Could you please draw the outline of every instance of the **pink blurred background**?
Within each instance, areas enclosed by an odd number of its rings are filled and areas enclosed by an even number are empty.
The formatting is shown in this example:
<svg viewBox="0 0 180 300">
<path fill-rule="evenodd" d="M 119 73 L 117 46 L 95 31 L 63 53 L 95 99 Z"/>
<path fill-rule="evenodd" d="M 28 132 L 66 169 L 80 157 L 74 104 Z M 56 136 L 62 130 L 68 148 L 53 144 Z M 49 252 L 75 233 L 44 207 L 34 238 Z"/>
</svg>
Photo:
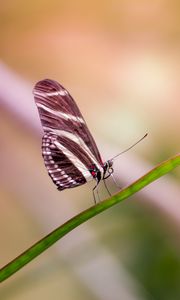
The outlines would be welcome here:
<svg viewBox="0 0 180 300">
<path fill-rule="evenodd" d="M 0 99 L 1 107 L 0 130 L 1 136 L 0 211 L 1 249 L 0 261 L 1 267 L 52 230 L 77 213 L 93 204 L 92 191 L 93 183 L 74 189 L 62 192 L 58 192 L 48 176 L 41 157 L 41 140 L 42 130 L 32 94 L 33 85 L 41 79 L 50 78 L 58 81 L 68 89 L 78 104 L 105 160 L 125 149 L 147 132 L 149 136 L 135 148 L 117 159 L 115 165 L 115 173 L 121 186 L 132 182 L 158 163 L 179 152 L 180 102 L 180 6 L 178 1 L 147 0 L 129 1 L 75 1 L 27 1 L 15 0 L 1 3 L 0 12 L 1 59 L 0 64 Z M 47 299 L 101 299 L 105 300 L 158 299 L 180 299 L 180 245 L 179 241 L 180 223 L 180 171 L 178 167 L 172 173 L 152 184 L 130 199 L 79 227 L 3 284 L 0 293 L 0 299 L 15 300 L 40 298 Z M 102 199 L 107 196 L 102 185 L 101 192 Z M 109 180 L 112 191 L 116 190 Z"/>
</svg>

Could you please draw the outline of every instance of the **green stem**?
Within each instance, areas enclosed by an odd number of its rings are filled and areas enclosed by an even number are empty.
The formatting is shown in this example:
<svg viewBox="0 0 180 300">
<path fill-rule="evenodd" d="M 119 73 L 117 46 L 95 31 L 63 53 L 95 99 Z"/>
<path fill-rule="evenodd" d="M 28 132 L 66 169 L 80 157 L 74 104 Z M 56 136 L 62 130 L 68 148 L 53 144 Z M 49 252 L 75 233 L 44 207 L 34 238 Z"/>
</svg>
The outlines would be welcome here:
<svg viewBox="0 0 180 300">
<path fill-rule="evenodd" d="M 172 170 L 180 164 L 180 154 L 175 156 L 160 164 L 153 169 L 135 182 L 122 190 L 111 198 L 101 202 L 97 205 L 93 206 L 79 214 L 74 217 L 56 229 L 48 235 L 39 241 L 16 258 L 5 266 L 0 270 L 0 282 L 1 282 L 8 278 L 40 254 L 69 232 L 78 226 L 94 216 L 118 203 L 124 200 L 160 177 L 166 174 Z"/>
</svg>

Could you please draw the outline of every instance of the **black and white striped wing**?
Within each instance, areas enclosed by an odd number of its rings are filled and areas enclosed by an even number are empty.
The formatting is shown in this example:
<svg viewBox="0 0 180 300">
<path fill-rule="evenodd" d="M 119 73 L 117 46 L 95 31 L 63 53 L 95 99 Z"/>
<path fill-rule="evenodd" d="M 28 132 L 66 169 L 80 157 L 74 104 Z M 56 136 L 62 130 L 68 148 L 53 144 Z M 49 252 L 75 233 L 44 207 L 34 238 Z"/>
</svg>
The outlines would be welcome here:
<svg viewBox="0 0 180 300">
<path fill-rule="evenodd" d="M 45 165 L 51 178 L 58 188 L 59 190 L 63 190 L 63 189 L 75 187 L 81 185 L 85 183 L 91 179 L 90 175 L 88 171 L 79 159 L 74 156 L 67 148 L 67 144 L 63 146 L 58 136 L 51 133 L 47 133 L 43 136 L 42 143 L 42 153 L 44 160 Z"/>
<path fill-rule="evenodd" d="M 42 149 L 45 165 L 51 178 L 58 187 L 59 190 L 76 186 L 81 185 L 92 179 L 92 176 L 89 170 L 94 163 L 98 169 L 102 171 L 102 161 L 98 149 L 92 136 L 75 102 L 68 92 L 58 83 L 52 80 L 47 79 L 39 82 L 35 85 L 34 92 L 35 100 L 39 113 L 44 132 L 45 132 L 42 143 Z"/>
</svg>

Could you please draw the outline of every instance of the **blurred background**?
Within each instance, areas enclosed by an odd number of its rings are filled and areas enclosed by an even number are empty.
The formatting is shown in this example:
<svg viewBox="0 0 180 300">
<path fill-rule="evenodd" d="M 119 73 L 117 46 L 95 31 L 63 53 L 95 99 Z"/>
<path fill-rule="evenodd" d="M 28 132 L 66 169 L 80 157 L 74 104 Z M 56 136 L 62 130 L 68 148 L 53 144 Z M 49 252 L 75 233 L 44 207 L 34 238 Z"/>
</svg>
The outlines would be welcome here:
<svg viewBox="0 0 180 300">
<path fill-rule="evenodd" d="M 45 78 L 55 79 L 67 88 L 75 99 L 83 114 L 102 154 L 103 160 L 110 158 L 131 145 L 148 131 L 148 137 L 136 147 L 116 160 L 114 166 L 116 178 L 122 187 L 132 182 L 160 162 L 179 152 L 180 104 L 180 3 L 176 1 L 158 0 L 150 1 L 144 0 L 78 1 L 36 0 L 38 1 L 6 0 L 0 4 L 0 34 L 1 38 L 0 51 L 0 174 L 0 266 L 3 266 L 37 241 L 77 213 L 93 205 L 92 183 L 74 189 L 58 192 L 47 174 L 41 155 L 41 142 L 42 130 L 32 94 L 32 90 L 35 82 Z M 0 299 L 5 300 L 55 299 L 132 300 L 140 299 L 169 300 L 180 300 L 180 183 L 180 171 L 178 167 L 175 171 L 147 187 L 138 194 L 80 226 L 1 285 Z M 109 179 L 108 184 L 112 192 L 116 193 L 117 189 Z M 101 199 L 107 198 L 103 185 L 100 190 Z"/>
</svg>

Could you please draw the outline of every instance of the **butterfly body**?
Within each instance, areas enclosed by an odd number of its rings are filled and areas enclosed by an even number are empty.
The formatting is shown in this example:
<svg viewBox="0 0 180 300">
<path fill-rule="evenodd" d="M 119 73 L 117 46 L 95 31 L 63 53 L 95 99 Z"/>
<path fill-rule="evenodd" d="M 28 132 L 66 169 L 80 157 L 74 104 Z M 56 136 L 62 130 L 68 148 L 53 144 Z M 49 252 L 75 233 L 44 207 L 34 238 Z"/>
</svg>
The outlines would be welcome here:
<svg viewBox="0 0 180 300">
<path fill-rule="evenodd" d="M 89 181 L 94 179 L 96 179 L 96 187 L 100 181 L 108 177 L 112 171 L 112 162 L 110 161 L 103 163 L 99 151 L 83 117 L 78 107 L 72 97 L 64 87 L 54 80 L 45 79 L 39 82 L 35 85 L 34 92 L 35 101 L 38 109 L 44 133 L 42 140 L 42 153 L 48 173 L 59 190 L 63 190 L 67 188 L 72 188 L 84 184 Z"/>
</svg>

